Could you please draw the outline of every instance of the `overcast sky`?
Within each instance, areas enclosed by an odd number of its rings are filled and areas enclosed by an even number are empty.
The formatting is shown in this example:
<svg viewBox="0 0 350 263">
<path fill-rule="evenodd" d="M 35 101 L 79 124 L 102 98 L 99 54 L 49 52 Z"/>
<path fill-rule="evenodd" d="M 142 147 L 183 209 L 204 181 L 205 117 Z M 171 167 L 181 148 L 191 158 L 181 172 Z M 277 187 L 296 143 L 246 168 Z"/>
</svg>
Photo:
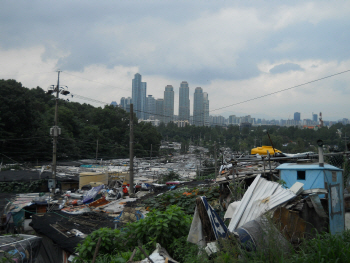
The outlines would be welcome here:
<svg viewBox="0 0 350 263">
<path fill-rule="evenodd" d="M 311 114 L 322 112 L 324 120 L 337 120 L 341 118 L 350 118 L 349 96 L 350 71 L 291 89 L 289 88 L 338 73 L 350 70 L 350 1 L 198 1 L 192 0 L 126 1 L 108 0 L 100 1 L 64 1 L 17 1 L 3 0 L 0 11 L 0 79 L 15 79 L 28 88 L 39 86 L 44 89 L 57 82 L 57 69 L 62 70 L 60 84 L 68 86 L 72 93 L 105 103 L 120 102 L 120 98 L 131 96 L 131 85 L 134 74 L 138 72 L 147 84 L 147 94 L 162 99 L 165 85 L 173 85 L 175 92 L 175 114 L 178 115 L 178 92 L 181 81 L 189 81 L 192 114 L 194 88 L 201 87 L 209 94 L 210 106 L 210 115 L 239 116 L 249 114 L 253 117 L 292 119 L 295 111 L 301 112 L 301 119 L 311 118 Z M 103 104 L 73 97 L 69 100 L 103 107 Z M 258 99 L 251 100 L 284 89 L 288 90 Z"/>
</svg>

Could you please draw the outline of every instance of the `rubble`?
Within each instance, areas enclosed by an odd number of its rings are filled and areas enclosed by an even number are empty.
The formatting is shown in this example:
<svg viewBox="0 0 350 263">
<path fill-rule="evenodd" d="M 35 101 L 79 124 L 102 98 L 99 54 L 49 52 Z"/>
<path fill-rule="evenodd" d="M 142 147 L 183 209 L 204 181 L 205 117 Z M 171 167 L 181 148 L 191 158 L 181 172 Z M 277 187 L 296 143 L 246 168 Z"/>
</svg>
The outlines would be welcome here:
<svg viewBox="0 0 350 263">
<path fill-rule="evenodd" d="M 46 192 L 11 195 L 8 203 L 4 208 L 2 219 L 2 231 L 9 233 L 34 232 L 44 240 L 50 240 L 46 245 L 46 250 L 53 250 L 54 243 L 67 257 L 74 255 L 76 246 L 89 234 L 100 227 L 118 228 L 146 217 L 149 210 L 155 207 L 161 209 L 173 204 L 183 207 L 186 213 L 194 215 L 187 241 L 198 245 L 210 255 L 218 252 L 220 248 L 217 242 L 221 239 L 236 238 L 250 251 L 264 246 L 263 232 L 270 231 L 287 251 L 289 244 L 298 244 L 302 239 L 314 236 L 314 228 L 319 232 L 329 231 L 333 234 L 343 231 L 345 227 L 344 216 L 344 201 L 349 211 L 349 196 L 343 199 L 342 178 L 342 170 L 329 164 L 320 165 L 312 162 L 284 163 L 280 164 L 277 158 L 272 156 L 248 157 L 236 156 L 221 166 L 215 180 L 192 181 L 194 170 L 198 163 L 194 154 L 189 154 L 189 161 L 180 156 L 173 157 L 174 163 L 170 162 L 161 165 L 159 160 L 136 160 L 135 188 L 137 192 L 133 195 L 129 195 L 129 178 L 127 160 L 110 161 L 96 165 L 85 164 L 78 167 L 58 167 L 60 187 L 52 192 Z M 149 257 L 155 262 L 175 262 L 160 246 Z M 180 175 L 180 179 L 160 184 L 161 172 L 177 171 Z M 43 177 L 47 172 L 42 169 L 36 173 Z M 224 220 L 229 220 L 227 228 Z"/>
</svg>

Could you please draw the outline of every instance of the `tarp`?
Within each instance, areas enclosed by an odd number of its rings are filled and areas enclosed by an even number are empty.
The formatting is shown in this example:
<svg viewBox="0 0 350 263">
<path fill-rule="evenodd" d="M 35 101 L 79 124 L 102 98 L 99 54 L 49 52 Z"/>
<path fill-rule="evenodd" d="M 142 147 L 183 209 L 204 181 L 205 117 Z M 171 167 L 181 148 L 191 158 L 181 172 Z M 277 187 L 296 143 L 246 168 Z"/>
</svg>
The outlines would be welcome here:
<svg viewBox="0 0 350 263">
<path fill-rule="evenodd" d="M 101 189 L 105 188 L 104 187 L 104 185 L 100 185 L 100 186 L 93 187 L 92 189 L 88 191 L 88 192 L 85 196 L 83 200 L 83 202 L 84 204 L 92 202 Z"/>
<path fill-rule="evenodd" d="M 4 236 L 0 236 L 0 258 L 7 258 L 12 260 L 15 262 L 32 263 L 36 262 L 37 257 L 41 246 L 42 240 L 41 238 L 36 236 L 30 235 L 18 234 L 20 235 Z"/>
<path fill-rule="evenodd" d="M 202 201 L 210 221 L 211 226 L 215 236 L 216 240 L 227 237 L 228 233 L 228 229 L 224 223 L 215 211 L 209 204 L 204 196 L 200 197 Z M 200 218 L 197 207 L 197 205 L 195 211 L 194 215 L 189 233 L 187 240 L 189 242 L 196 244 L 201 247 L 205 247 L 206 243 L 203 231 L 203 225 Z"/>
</svg>

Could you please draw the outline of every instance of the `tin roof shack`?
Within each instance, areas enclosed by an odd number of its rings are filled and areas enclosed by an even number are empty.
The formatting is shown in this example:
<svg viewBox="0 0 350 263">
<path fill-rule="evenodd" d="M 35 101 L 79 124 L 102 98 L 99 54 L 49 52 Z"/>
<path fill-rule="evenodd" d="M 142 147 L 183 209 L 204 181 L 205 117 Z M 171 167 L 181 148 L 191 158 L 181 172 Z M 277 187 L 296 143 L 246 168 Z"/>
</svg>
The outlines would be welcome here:
<svg viewBox="0 0 350 263">
<path fill-rule="evenodd" d="M 290 188 L 296 181 L 304 184 L 304 190 L 313 189 L 326 189 L 328 193 L 326 197 L 328 198 L 328 211 L 330 232 L 333 234 L 344 231 L 345 221 L 345 216 L 343 192 L 343 179 L 342 170 L 326 163 L 323 167 L 316 163 L 303 163 L 299 164 L 295 163 L 285 163 L 275 168 L 278 169 L 280 174 L 280 179 L 286 182 L 286 187 Z M 318 196 L 322 198 L 326 196 L 322 194 Z M 317 210 L 317 204 L 314 204 L 315 209 Z"/>
</svg>

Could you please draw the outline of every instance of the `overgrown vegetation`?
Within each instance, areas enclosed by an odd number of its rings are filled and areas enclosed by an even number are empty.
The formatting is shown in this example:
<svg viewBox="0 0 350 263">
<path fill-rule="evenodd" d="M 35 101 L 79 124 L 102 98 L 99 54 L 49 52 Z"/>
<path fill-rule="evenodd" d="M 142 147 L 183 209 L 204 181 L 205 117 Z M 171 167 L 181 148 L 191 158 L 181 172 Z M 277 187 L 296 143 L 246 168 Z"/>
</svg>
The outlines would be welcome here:
<svg viewBox="0 0 350 263">
<path fill-rule="evenodd" d="M 77 250 L 79 254 L 80 258 L 76 258 L 74 262 L 82 262 L 82 260 L 91 260 L 93 256 L 99 237 L 101 237 L 101 242 L 98 262 L 125 262 L 130 258 L 132 251 L 141 244 L 149 255 L 150 251 L 155 249 L 156 242 L 160 244 L 167 249 L 169 253 L 176 249 L 172 245 L 173 241 L 187 235 L 189 230 L 192 218 L 184 213 L 180 207 L 174 205 L 169 207 L 164 211 L 154 210 L 149 213 L 146 218 L 129 224 L 122 230 L 113 230 L 106 228 L 102 228 L 94 232 L 84 239 L 83 243 L 78 245 Z M 145 256 L 139 252 L 134 260 L 141 260 Z"/>
<path fill-rule="evenodd" d="M 163 184 L 164 184 L 169 181 L 176 181 L 181 179 L 179 174 L 178 174 L 173 171 L 171 171 L 166 174 L 160 174 L 159 177 L 158 183 Z"/>
<path fill-rule="evenodd" d="M 41 191 L 41 188 L 44 183 L 46 186 L 46 182 L 45 178 L 40 180 L 36 180 L 31 182 L 22 182 L 18 181 L 8 182 L 0 182 L 0 192 L 7 193 L 29 193 Z"/>
<path fill-rule="evenodd" d="M 270 141 L 266 133 L 268 131 L 275 148 L 288 153 L 295 153 L 309 151 L 317 151 L 316 144 L 317 139 L 322 139 L 325 145 L 329 146 L 330 150 L 336 150 L 343 151 L 345 148 L 345 143 L 339 135 L 337 130 L 341 130 L 343 134 L 350 134 L 350 124 L 344 125 L 341 123 L 337 123 L 330 127 L 322 127 L 317 130 L 307 129 L 301 129 L 297 127 L 275 126 L 262 126 L 240 129 L 240 127 L 231 125 L 224 127 L 217 126 L 213 127 L 204 127 L 194 126 L 178 127 L 173 122 L 166 125 L 162 124 L 157 128 L 163 137 L 171 141 L 175 141 L 185 145 L 189 142 L 193 144 L 208 147 L 212 156 L 214 153 L 214 142 L 216 142 L 217 148 L 224 147 L 229 147 L 234 151 L 249 152 L 254 146 L 271 145 Z"/>
<path fill-rule="evenodd" d="M 25 161 L 34 163 L 51 159 L 52 151 L 52 139 L 49 133 L 54 121 L 54 107 L 55 103 L 54 96 L 47 94 L 42 88 L 27 89 L 14 80 L 0 80 L 0 148 L 4 163 L 21 162 Z M 119 107 L 107 106 L 96 108 L 90 105 L 58 100 L 58 126 L 63 130 L 58 140 L 58 160 L 66 159 L 95 158 L 97 141 L 98 139 L 98 158 L 123 158 L 129 155 L 129 120 L 130 114 Z M 134 152 L 137 157 L 149 156 L 152 144 L 152 156 L 158 155 L 161 137 L 157 130 L 150 123 L 140 122 L 134 117 Z"/>
<path fill-rule="evenodd" d="M 211 202 L 217 200 L 220 195 L 218 186 L 213 186 L 211 187 L 203 187 L 183 188 L 176 190 L 167 192 L 161 195 L 150 198 L 144 201 L 144 204 L 151 209 L 158 209 L 163 211 L 170 205 L 176 205 L 180 207 L 187 213 L 193 215 L 196 204 L 195 200 L 197 197 L 205 195 L 208 201 Z"/>
<path fill-rule="evenodd" d="M 247 251 L 244 245 L 240 244 L 238 240 L 231 236 L 229 239 L 219 240 L 218 244 L 220 251 L 209 257 L 205 252 L 200 250 L 197 246 L 186 241 L 191 222 L 191 216 L 184 213 L 183 209 L 176 205 L 172 205 L 164 210 L 153 210 L 148 214 L 146 218 L 136 222 L 130 223 L 123 229 L 119 230 L 114 230 L 102 228 L 89 235 L 77 249 L 81 258 L 76 258 L 74 262 L 81 262 L 82 259 L 88 262 L 92 259 L 99 237 L 101 237 L 101 244 L 98 257 L 96 262 L 115 262 L 122 263 L 127 262 L 131 255 L 134 248 L 137 248 L 134 260 L 141 260 L 145 257 L 137 247 L 142 244 L 143 249 L 149 254 L 155 249 L 155 244 L 158 243 L 165 247 L 171 256 L 179 262 L 192 263 L 226 263 L 235 262 L 239 263 L 250 262 L 293 263 L 309 262 L 313 263 L 326 262 L 350 262 L 350 229 L 341 234 L 333 235 L 326 233 L 319 234 L 314 238 L 310 240 L 302 240 L 299 246 L 293 248 L 291 244 L 284 246 L 276 236 L 277 227 L 273 231 L 267 227 L 266 236 L 261 244 L 254 251 Z"/>
</svg>

